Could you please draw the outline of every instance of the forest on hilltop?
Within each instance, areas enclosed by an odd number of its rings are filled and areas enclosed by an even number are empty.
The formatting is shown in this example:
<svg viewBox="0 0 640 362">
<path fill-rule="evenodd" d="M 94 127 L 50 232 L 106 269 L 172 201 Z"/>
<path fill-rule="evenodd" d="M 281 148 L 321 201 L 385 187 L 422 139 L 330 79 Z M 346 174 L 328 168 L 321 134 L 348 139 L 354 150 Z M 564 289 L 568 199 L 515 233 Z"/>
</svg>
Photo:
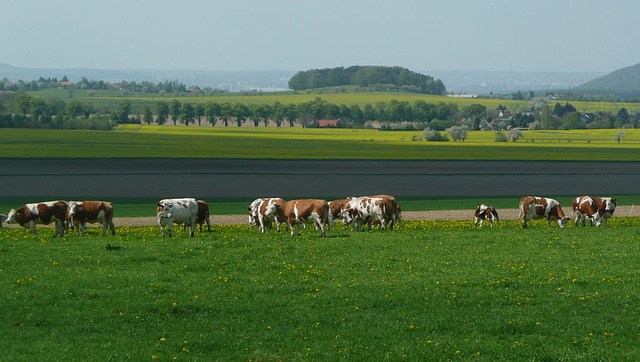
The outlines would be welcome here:
<svg viewBox="0 0 640 362">
<path fill-rule="evenodd" d="M 340 86 L 345 86 L 372 87 L 389 85 L 397 90 L 428 94 L 442 95 L 446 93 L 446 88 L 440 80 L 436 80 L 430 76 L 417 73 L 402 67 L 368 66 L 352 66 L 346 68 L 342 67 L 321 69 L 313 69 L 296 73 L 289 81 L 289 88 L 296 90 L 301 90 L 317 88 Z"/>
</svg>

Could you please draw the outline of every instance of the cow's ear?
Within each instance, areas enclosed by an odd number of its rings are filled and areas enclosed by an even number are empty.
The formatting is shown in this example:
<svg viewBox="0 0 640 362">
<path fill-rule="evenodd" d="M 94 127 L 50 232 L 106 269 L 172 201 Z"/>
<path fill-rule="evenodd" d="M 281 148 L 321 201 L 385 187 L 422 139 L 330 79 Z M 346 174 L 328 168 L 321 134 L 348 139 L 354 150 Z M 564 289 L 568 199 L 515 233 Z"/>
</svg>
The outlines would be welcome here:
<svg viewBox="0 0 640 362">
<path fill-rule="evenodd" d="M 163 206 L 161 202 L 159 201 L 158 200 L 157 205 L 158 207 L 162 207 Z"/>
<path fill-rule="evenodd" d="M 617 201 L 617 199 L 616 198 L 612 198 L 611 201 L 611 202 L 616 203 Z"/>
</svg>

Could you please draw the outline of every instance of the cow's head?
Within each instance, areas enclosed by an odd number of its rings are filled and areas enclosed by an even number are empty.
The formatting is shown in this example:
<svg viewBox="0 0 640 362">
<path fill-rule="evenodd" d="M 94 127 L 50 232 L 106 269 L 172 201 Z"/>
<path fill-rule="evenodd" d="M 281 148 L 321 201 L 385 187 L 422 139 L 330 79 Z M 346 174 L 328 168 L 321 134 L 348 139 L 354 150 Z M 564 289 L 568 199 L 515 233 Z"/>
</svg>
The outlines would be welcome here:
<svg viewBox="0 0 640 362">
<path fill-rule="evenodd" d="M 558 224 L 560 228 L 564 228 L 571 217 L 566 216 L 557 220 Z"/>
<path fill-rule="evenodd" d="M 7 215 L 0 213 L 0 227 L 2 227 L 4 222 L 7 220 Z"/>
<path fill-rule="evenodd" d="M 350 207 L 345 207 L 340 211 L 338 215 L 345 220 L 346 223 L 351 223 L 357 214 L 359 212 L 355 209 Z"/>
<path fill-rule="evenodd" d="M 601 226 L 602 222 L 602 217 L 600 213 L 598 212 L 591 217 L 589 219 L 593 226 Z"/>
<path fill-rule="evenodd" d="M 15 209 L 11 209 L 9 213 L 6 216 L 6 220 L 5 220 L 7 224 L 14 224 L 17 222 L 16 219 L 17 212 Z"/>
<path fill-rule="evenodd" d="M 70 218 L 74 218 L 72 217 L 76 214 L 78 207 L 82 206 L 83 203 L 82 202 L 70 201 L 68 205 L 68 214 Z"/>
<path fill-rule="evenodd" d="M 616 207 L 616 201 L 618 201 L 614 198 L 606 198 L 605 201 L 605 212 L 613 213 Z"/>
<path fill-rule="evenodd" d="M 157 205 L 158 206 L 157 211 L 157 216 L 159 219 L 162 218 L 171 218 L 173 215 L 172 211 L 173 207 L 174 206 L 172 202 L 158 202 Z"/>
</svg>

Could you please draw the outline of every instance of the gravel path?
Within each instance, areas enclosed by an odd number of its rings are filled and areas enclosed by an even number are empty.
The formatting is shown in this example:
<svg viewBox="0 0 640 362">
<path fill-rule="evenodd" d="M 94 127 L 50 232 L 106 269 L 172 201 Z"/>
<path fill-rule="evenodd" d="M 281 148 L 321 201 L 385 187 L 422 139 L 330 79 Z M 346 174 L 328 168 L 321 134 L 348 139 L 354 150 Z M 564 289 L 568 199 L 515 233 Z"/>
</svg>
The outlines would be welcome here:
<svg viewBox="0 0 640 362">
<path fill-rule="evenodd" d="M 402 211 L 403 220 L 473 220 L 473 216 L 474 210 L 442 210 L 440 211 Z M 248 223 L 248 215 L 212 215 L 211 220 L 214 225 L 235 224 L 244 224 Z M 156 217 L 138 217 L 136 218 L 114 218 L 115 225 L 130 226 L 156 225 Z M 617 206 L 615 216 L 640 216 L 640 207 L 635 207 L 625 206 Z M 519 209 L 499 209 L 499 215 L 502 220 L 513 220 L 518 219 Z"/>
</svg>

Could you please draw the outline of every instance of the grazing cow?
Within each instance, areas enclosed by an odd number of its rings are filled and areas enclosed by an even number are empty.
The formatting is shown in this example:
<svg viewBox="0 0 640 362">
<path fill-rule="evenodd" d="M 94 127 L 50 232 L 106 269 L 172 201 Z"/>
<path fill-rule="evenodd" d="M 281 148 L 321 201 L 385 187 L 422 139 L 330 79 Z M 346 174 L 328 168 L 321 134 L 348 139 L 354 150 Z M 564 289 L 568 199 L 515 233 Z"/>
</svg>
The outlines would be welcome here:
<svg viewBox="0 0 640 362">
<path fill-rule="evenodd" d="M 196 223 L 200 226 L 199 227 L 200 232 L 202 232 L 202 228 L 204 223 L 206 223 L 208 228 L 209 233 L 211 231 L 211 227 L 210 214 L 209 207 L 206 201 L 202 200 L 196 200 L 196 201 L 198 208 Z"/>
<path fill-rule="evenodd" d="M 400 209 L 396 200 L 394 196 L 382 194 L 378 195 L 374 195 L 369 197 L 376 198 L 381 198 L 383 201 L 383 213 L 384 219 L 390 230 L 392 230 L 396 223 L 401 227 L 401 218 Z"/>
<path fill-rule="evenodd" d="M 326 236 L 324 225 L 325 223 L 332 224 L 332 219 L 328 204 L 325 200 L 313 199 L 301 199 L 297 200 L 292 200 L 285 203 L 283 213 L 286 218 L 292 236 L 294 236 L 294 230 L 299 237 L 300 233 L 299 224 L 314 223 L 321 231 L 321 238 Z M 282 206 L 281 204 L 273 203 L 265 210 L 265 216 L 275 215 Z"/>
<path fill-rule="evenodd" d="M 573 200 L 572 204 L 573 214 L 574 221 L 576 226 L 580 225 L 585 226 L 585 220 L 587 219 L 590 221 L 591 225 L 600 226 L 602 222 L 602 218 L 597 208 L 595 201 L 591 197 L 587 196 L 580 196 Z"/>
<path fill-rule="evenodd" d="M 333 200 L 328 203 L 331 215 L 332 215 L 332 222 L 334 222 L 338 219 L 342 219 L 343 223 L 347 224 L 346 220 L 341 216 L 341 212 L 345 209 L 350 201 L 356 197 L 348 197 L 344 199 Z"/>
<path fill-rule="evenodd" d="M 551 220 L 557 220 L 559 227 L 563 229 L 569 218 L 564 213 L 560 205 L 556 200 L 549 198 L 527 196 L 520 199 L 519 210 L 519 218 L 522 217 L 522 227 L 527 229 L 527 222 L 532 219 L 546 218 L 550 227 Z"/>
<path fill-rule="evenodd" d="M 615 198 L 607 197 L 591 197 L 594 201 L 602 218 L 602 225 L 606 225 L 608 220 L 613 214 L 615 210 L 617 201 Z"/>
<path fill-rule="evenodd" d="M 589 219 L 592 225 L 598 226 L 602 225 L 606 225 L 606 221 L 611 217 L 616 207 L 616 199 L 609 197 L 602 197 L 580 196 L 573 200 L 572 207 L 574 213 L 573 216 L 577 227 L 580 223 L 583 227 L 585 224 L 585 219 Z"/>
<path fill-rule="evenodd" d="M 381 229 L 385 229 L 387 222 L 385 208 L 385 201 L 381 198 L 364 196 L 366 197 L 359 197 L 351 200 L 345 209 L 341 212 L 341 216 L 345 218 L 348 223 L 352 224 L 352 231 L 361 228 L 364 230 L 364 224 L 368 224 L 368 229 L 371 230 L 372 222 L 379 222 L 381 226 Z"/>
<path fill-rule="evenodd" d="M 115 228 L 113 222 L 113 206 L 111 202 L 99 201 L 69 201 L 68 216 L 70 221 L 79 231 L 83 236 L 87 221 L 88 223 L 100 223 L 102 226 L 102 236 L 104 236 L 108 227 L 111 231 L 112 235 L 115 235 Z"/>
<path fill-rule="evenodd" d="M 55 225 L 55 231 L 53 237 L 56 237 L 57 235 L 64 236 L 65 231 L 65 227 L 64 223 L 66 219 L 68 207 L 67 201 L 55 201 L 36 203 L 32 203 L 24 205 L 17 209 L 12 209 L 7 216 L 7 224 L 14 224 L 16 223 L 25 228 L 29 228 L 32 235 L 36 235 L 36 224 L 43 224 L 47 225 L 54 221 Z"/>
<path fill-rule="evenodd" d="M 264 198 L 257 198 L 250 204 L 248 208 L 249 220 L 249 224 L 250 226 L 257 225 L 259 226 L 258 214 L 258 210 L 260 206 L 265 200 Z"/>
<path fill-rule="evenodd" d="M 0 213 L 0 229 L 3 225 L 3 224 L 7 219 L 7 215 L 6 215 L 2 213 Z"/>
<path fill-rule="evenodd" d="M 267 228 L 272 229 L 272 223 L 275 222 L 277 232 L 280 232 L 280 223 L 286 222 L 287 218 L 285 216 L 284 212 L 286 201 L 281 198 L 265 198 L 258 208 L 257 213 L 259 229 L 262 233 L 265 233 Z M 274 204 L 278 205 L 277 206 L 274 213 L 267 215 L 266 210 Z"/>
<path fill-rule="evenodd" d="M 182 198 L 178 199 L 164 199 L 157 202 L 157 221 L 162 230 L 162 236 L 164 237 L 165 226 L 168 226 L 169 237 L 172 237 L 172 227 L 173 223 L 180 224 L 187 224 L 190 229 L 190 237 L 194 237 L 194 231 L 198 213 L 198 204 L 194 198 Z"/>
<path fill-rule="evenodd" d="M 484 204 L 480 204 L 482 205 L 477 205 L 474 215 L 475 219 L 474 226 L 477 227 L 479 223 L 482 228 L 483 221 L 486 220 L 490 222 L 491 227 L 493 226 L 494 220 L 497 222 L 498 226 L 500 226 L 500 222 L 498 214 L 496 209 L 492 206 L 488 206 Z"/>
</svg>

